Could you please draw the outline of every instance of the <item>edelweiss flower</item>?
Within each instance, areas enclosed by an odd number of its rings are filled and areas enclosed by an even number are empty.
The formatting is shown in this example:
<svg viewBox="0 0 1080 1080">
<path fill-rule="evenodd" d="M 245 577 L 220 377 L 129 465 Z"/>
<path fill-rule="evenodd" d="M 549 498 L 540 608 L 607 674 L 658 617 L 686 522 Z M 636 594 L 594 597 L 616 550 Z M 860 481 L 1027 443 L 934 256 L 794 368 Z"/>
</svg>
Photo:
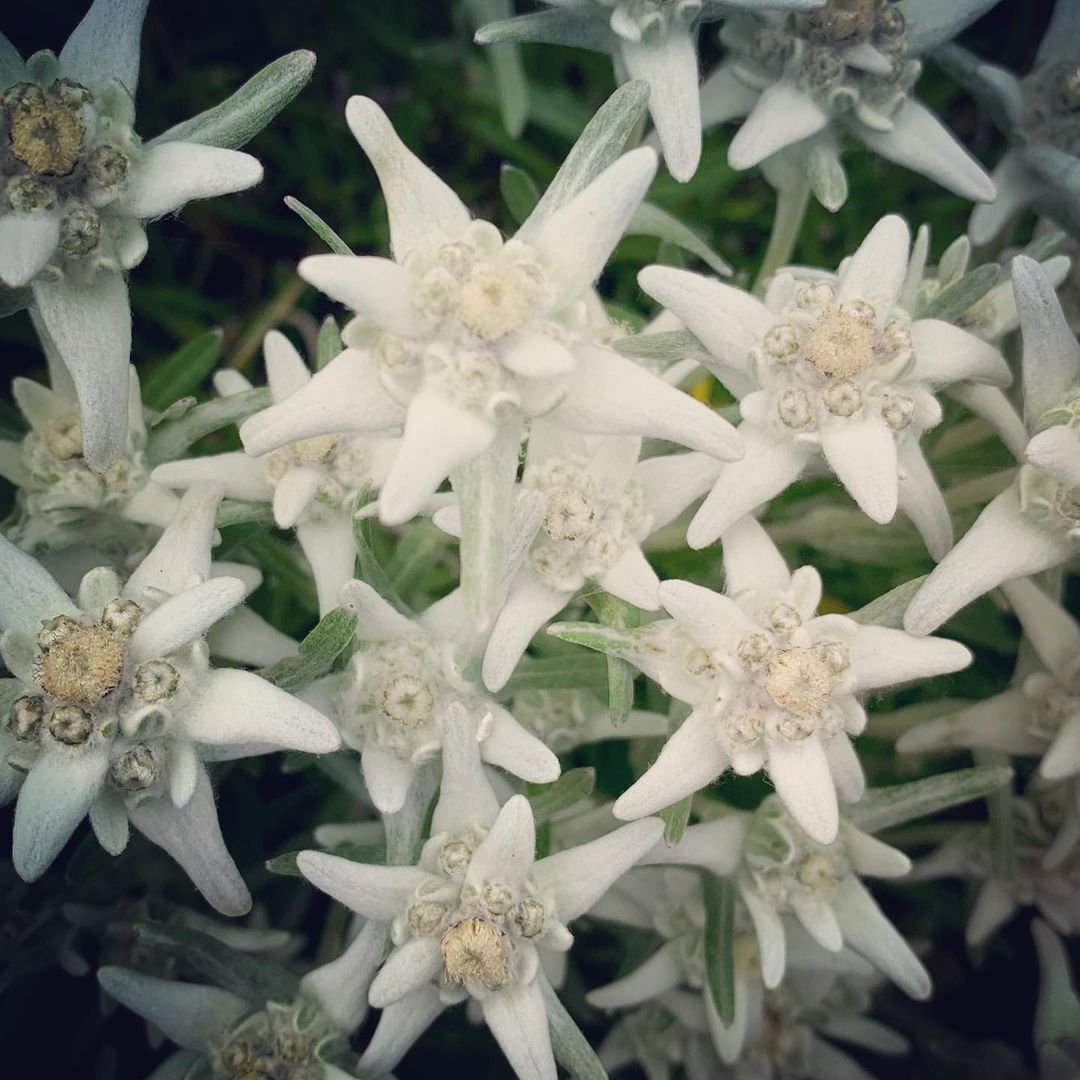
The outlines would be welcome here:
<svg viewBox="0 0 1080 1080">
<path fill-rule="evenodd" d="M 130 351 L 130 312 L 123 272 L 140 263 L 148 247 L 142 222 L 177 211 L 189 201 L 247 189 L 262 179 L 261 165 L 250 156 L 222 146 L 237 146 L 252 136 L 306 82 L 315 63 L 312 54 L 300 51 L 284 60 L 293 88 L 252 125 L 250 111 L 244 128 L 219 117 L 221 131 L 205 133 L 198 117 L 144 145 L 133 129 L 141 28 L 148 0 L 95 0 L 57 57 L 43 50 L 24 63 L 8 40 L 0 34 L 0 124 L 8 150 L 0 167 L 0 281 L 11 287 L 30 286 L 38 315 L 70 372 L 83 417 L 86 461 L 93 470 L 105 470 L 123 453 L 127 420 L 127 368 Z"/>
<path fill-rule="evenodd" d="M 999 749 L 1011 754 L 1040 756 L 1039 773 L 1048 782 L 1080 775 L 1080 623 L 1029 580 L 1004 583 L 1003 591 L 1045 670 L 1029 673 L 1010 689 L 974 703 L 955 713 L 911 727 L 897 742 L 898 751 L 912 753 L 959 747 Z"/>
<path fill-rule="evenodd" d="M 948 68 L 984 102 L 990 115 L 1006 136 L 1010 146 L 991 174 L 998 196 L 991 204 L 975 208 L 969 226 L 972 239 L 979 246 L 990 242 L 1012 221 L 1032 207 L 1074 233 L 1080 230 L 1080 187 L 1075 180 L 1080 158 L 1080 10 L 1072 0 L 1058 0 L 1029 75 L 1020 78 L 1004 68 L 981 61 L 957 46 L 951 46 L 941 55 Z"/>
<path fill-rule="evenodd" d="M 848 736 L 862 732 L 867 715 L 855 695 L 913 679 L 957 671 L 970 663 L 971 653 L 959 643 L 942 639 L 919 640 L 897 630 L 859 624 L 841 615 L 816 616 L 822 586 L 817 570 L 805 566 L 791 574 L 763 528 L 749 516 L 723 534 L 726 596 L 682 580 L 662 583 L 659 598 L 672 617 L 634 630 L 617 630 L 589 624 L 555 624 L 551 633 L 626 659 L 694 710 L 665 746 L 655 764 L 615 802 L 614 815 L 628 820 L 653 813 L 704 787 L 730 767 L 742 775 L 766 769 L 781 799 L 804 830 L 819 843 L 833 843 L 838 829 L 837 789 L 846 802 L 858 801 L 865 785 L 862 770 Z"/>
<path fill-rule="evenodd" d="M 473 724 L 460 708 L 448 713 L 441 793 L 417 867 L 364 865 L 315 851 L 302 852 L 296 860 L 305 878 L 365 918 L 392 921 L 393 951 L 371 985 L 370 1003 L 383 1010 L 378 1027 L 359 1064 L 360 1075 L 380 1075 L 392 1069 L 444 1007 L 473 997 L 516 1073 L 523 1080 L 556 1080 L 544 996 L 551 991 L 540 963 L 542 953 L 565 953 L 574 941 L 566 925 L 589 910 L 610 885 L 660 839 L 664 826 L 656 819 L 625 826 L 600 839 L 535 861 L 535 825 L 529 801 L 516 794 L 500 809 L 483 772 Z"/>
<path fill-rule="evenodd" d="M 363 581 L 351 581 L 341 591 L 341 604 L 358 614 L 356 649 L 346 670 L 315 685 L 311 692 L 324 710 L 335 719 L 345 743 L 360 752 L 363 775 L 373 803 L 385 815 L 403 807 L 418 767 L 442 752 L 447 715 L 461 707 L 476 725 L 483 759 L 531 782 L 550 783 L 560 776 L 559 759 L 468 677 L 467 669 L 478 658 L 479 646 L 464 617 L 459 592 L 432 606 L 420 617 L 412 620 L 399 612 Z"/>
<path fill-rule="evenodd" d="M 1031 575 L 1071 560 L 1080 546 L 1080 345 L 1069 328 L 1050 280 L 1039 264 L 1026 257 L 1016 257 L 1012 264 L 1012 278 L 1023 338 L 1024 419 L 1030 437 L 1025 450 L 1026 461 L 1013 484 L 991 501 L 957 546 L 945 556 L 920 589 L 905 614 L 904 625 L 913 634 L 929 633 L 973 600 L 1008 580 Z"/>
<path fill-rule="evenodd" d="M 733 169 L 746 169 L 763 163 L 777 185 L 808 185 L 822 204 L 835 211 L 847 200 L 847 180 L 840 160 L 843 135 L 850 134 L 881 157 L 917 171 L 966 198 L 986 203 L 995 197 L 994 184 L 933 113 L 909 93 L 922 72 L 921 56 L 947 41 L 994 4 L 997 0 L 905 0 L 828 0 L 822 8 L 793 16 L 774 13 L 733 16 L 723 27 L 720 38 L 731 54 L 707 79 L 702 89 L 703 127 L 746 116 L 729 147 L 728 161 Z"/>
<path fill-rule="evenodd" d="M 345 110 L 350 127 L 377 170 L 389 208 L 393 259 L 331 255 L 310 257 L 300 264 L 300 275 L 358 313 L 342 334 L 348 348 L 287 400 L 244 422 L 240 433 L 248 452 L 257 456 L 296 440 L 337 433 L 403 431 L 402 444 L 380 494 L 379 514 L 385 525 L 409 521 L 448 475 L 461 502 L 463 578 L 471 616 L 479 628 L 490 626 L 524 420 L 546 414 L 565 427 L 588 434 L 653 435 L 730 460 L 742 451 L 731 427 L 707 408 L 594 340 L 591 287 L 655 173 L 655 155 L 647 147 L 626 154 L 557 208 L 544 199 L 512 240 L 505 241 L 493 225 L 473 219 L 458 198 L 400 142 L 384 113 L 369 99 L 353 97 Z"/>
<path fill-rule="evenodd" d="M 947 508 L 918 443 L 924 431 L 940 422 L 942 412 L 933 392 L 949 383 L 974 382 L 1007 385 L 1012 376 L 997 349 L 940 319 L 913 318 L 899 303 L 908 268 L 909 232 L 902 219 L 891 215 L 879 221 L 834 280 L 801 281 L 783 271 L 773 278 L 763 302 L 732 286 L 678 269 L 649 266 L 638 277 L 643 288 L 683 321 L 710 351 L 712 371 L 739 399 L 746 456 L 728 465 L 699 455 L 654 459 L 639 471 L 647 492 L 667 508 L 660 521 L 669 520 L 701 494 L 712 489 L 687 531 L 687 542 L 696 549 L 713 542 L 729 525 L 786 489 L 820 454 L 863 511 L 877 523 L 889 523 L 899 505 L 915 523 L 932 553 L 940 557 L 951 545 L 952 531 Z"/>
<path fill-rule="evenodd" d="M 138 547 L 148 530 L 139 526 L 167 527 L 176 512 L 178 498 L 148 478 L 144 460 L 146 433 L 138 378 L 134 368 L 129 366 L 127 434 L 123 453 L 104 472 L 91 470 L 84 454 L 82 424 L 74 386 L 62 367 L 53 365 L 54 390 L 22 377 L 13 380 L 13 396 L 32 429 L 20 442 L 0 440 L 0 474 L 18 488 L 16 522 L 6 530 L 10 540 L 29 552 L 54 551 L 80 544 L 109 549 Z"/>
<path fill-rule="evenodd" d="M 661 142 L 667 167 L 676 179 L 685 182 L 695 174 L 701 155 L 701 128 L 697 40 L 699 26 L 728 16 L 737 8 L 806 9 L 820 6 L 820 0 L 685 0 L 543 0 L 554 9 L 489 23 L 477 32 L 476 41 L 483 45 L 505 42 L 543 42 L 587 48 L 612 54 L 618 78 L 646 80 L 650 88 L 649 109 Z"/>
<path fill-rule="evenodd" d="M 5 664 L 21 684 L 7 717 L 10 752 L 2 768 L 27 770 L 15 812 L 13 860 L 20 875 L 31 881 L 43 874 L 87 812 L 98 840 L 113 855 L 125 849 L 130 823 L 178 860 L 210 903 L 226 914 L 244 913 L 251 899 L 221 840 L 210 782 L 203 761 L 249 756 L 284 747 L 325 754 L 341 744 L 333 725 L 322 715 L 248 671 L 210 669 L 204 633 L 245 598 L 247 587 L 238 577 L 210 577 L 210 553 L 220 489 L 206 488 L 185 495 L 172 524 L 124 585 L 109 567 L 86 574 L 74 603 L 40 565 L 6 541 L 0 541 L 0 644 Z"/>
<path fill-rule="evenodd" d="M 272 503 L 275 522 L 282 529 L 295 528 L 297 539 L 314 574 L 321 615 L 335 606 L 342 586 L 354 576 L 356 555 L 353 531 L 353 506 L 362 493 L 375 493 L 381 485 L 400 444 L 396 439 L 328 434 L 293 442 L 269 454 L 254 458 L 241 451 L 187 459 L 158 466 L 152 475 L 155 482 L 170 487 L 184 488 L 210 480 L 223 483 L 226 497 Z M 278 405 L 310 382 L 312 375 L 299 353 L 284 334 L 272 330 L 264 340 L 264 356 L 272 402 Z M 246 380 L 231 378 L 227 385 L 233 393 L 250 387 Z"/>
</svg>

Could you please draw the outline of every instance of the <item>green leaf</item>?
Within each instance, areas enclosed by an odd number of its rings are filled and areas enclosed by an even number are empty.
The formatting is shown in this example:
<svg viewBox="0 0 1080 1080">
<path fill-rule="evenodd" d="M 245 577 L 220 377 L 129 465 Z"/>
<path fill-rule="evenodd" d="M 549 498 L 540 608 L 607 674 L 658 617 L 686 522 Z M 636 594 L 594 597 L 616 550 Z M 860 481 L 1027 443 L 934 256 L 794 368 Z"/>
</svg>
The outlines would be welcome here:
<svg viewBox="0 0 1080 1080">
<path fill-rule="evenodd" d="M 625 722 L 633 708 L 635 669 L 624 660 L 612 655 L 607 655 L 609 712 L 613 725 L 618 726 Z M 636 628 L 640 621 L 640 612 L 636 607 L 605 592 L 589 594 L 587 601 L 596 614 L 601 624 L 618 629 Z"/>
<path fill-rule="evenodd" d="M 704 939 L 705 974 L 710 997 L 724 1025 L 730 1027 L 734 1020 L 735 1010 L 735 980 L 734 947 L 736 892 L 734 882 L 706 872 L 703 877 L 705 916 Z"/>
<path fill-rule="evenodd" d="M 584 767 L 569 770 L 553 783 L 545 785 L 530 785 L 530 791 L 528 796 L 536 823 L 541 824 L 551 819 L 555 814 L 574 805 L 591 794 L 595 787 L 596 776 L 595 769 Z"/>
<path fill-rule="evenodd" d="M 567 1071 L 574 1080 L 608 1080 L 607 1074 L 597 1055 L 580 1029 L 568 1012 L 545 976 L 541 972 L 538 981 L 543 997 L 549 1025 L 553 1052 L 557 1062 Z"/>
<path fill-rule="evenodd" d="M 383 864 L 385 860 L 385 845 L 363 845 L 347 843 L 337 845 L 327 851 L 331 854 L 355 862 L 369 864 Z M 304 877 L 297 865 L 297 856 L 308 847 L 282 853 L 269 859 L 265 863 L 267 870 L 278 875 L 292 877 Z"/>
<path fill-rule="evenodd" d="M 227 499 L 220 504 L 216 519 L 216 525 L 219 529 L 241 524 L 258 524 L 273 528 L 274 522 L 271 504 L 267 503 Z"/>
<path fill-rule="evenodd" d="M 144 403 L 154 410 L 164 410 L 175 402 L 199 389 L 207 377 L 213 370 L 221 355 L 223 334 L 219 328 L 199 335 L 181 347 L 168 358 L 152 369 L 142 381 L 142 395 Z"/>
<path fill-rule="evenodd" d="M 354 539 L 357 551 L 358 576 L 373 588 L 389 603 L 399 611 L 409 617 L 413 614 L 401 598 L 386 572 L 376 557 L 372 543 L 373 520 L 369 517 L 358 518 L 354 516 L 353 521 Z M 367 503 L 368 495 L 362 491 L 354 502 L 354 514 Z"/>
<path fill-rule="evenodd" d="M 263 678 L 286 691 L 295 692 L 330 671 L 335 661 L 351 644 L 357 626 L 358 618 L 356 614 L 343 608 L 335 608 L 322 618 L 316 626 L 299 644 L 299 654 L 294 657 L 287 657 L 256 672 Z"/>
<path fill-rule="evenodd" d="M 689 252 L 703 261 L 717 274 L 726 275 L 731 273 L 731 267 L 695 232 L 672 215 L 655 204 L 645 202 L 638 207 L 626 229 L 626 234 L 653 237 Z"/>
<path fill-rule="evenodd" d="M 595 623 L 586 622 L 570 623 L 572 622 L 550 624 L 547 633 L 561 640 L 584 646 L 599 652 L 625 659 L 637 656 L 640 650 L 633 634 L 625 630 L 612 627 L 603 627 Z"/>
<path fill-rule="evenodd" d="M 609 685 L 605 658 L 597 656 L 560 656 L 535 659 L 526 657 L 521 661 L 502 692 L 507 698 L 525 690 L 544 689 L 588 689 L 603 693 Z"/>
<path fill-rule="evenodd" d="M 316 370 L 321 370 L 333 359 L 343 351 L 344 347 L 339 326 L 333 316 L 327 316 L 320 326 L 317 339 L 316 356 Z"/>
<path fill-rule="evenodd" d="M 259 388 L 203 403 L 190 410 L 180 419 L 162 424 L 151 433 L 146 450 L 147 463 L 152 466 L 181 458 L 192 445 L 205 436 L 232 424 L 238 424 L 254 413 L 268 407 L 271 403 L 269 389 Z"/>
<path fill-rule="evenodd" d="M 307 50 L 296 50 L 270 63 L 245 83 L 222 103 L 174 126 L 147 144 L 152 146 L 167 142 L 181 141 L 232 149 L 241 147 L 267 126 L 282 109 L 295 97 L 311 78 L 316 62 L 315 54 Z"/>
<path fill-rule="evenodd" d="M 291 1001 L 298 991 L 299 983 L 297 976 L 272 960 L 239 952 L 227 946 L 215 937 L 190 928 L 159 923 L 139 923 L 134 927 L 139 943 L 182 961 L 212 983 L 239 996 L 247 1001 Z"/>
<path fill-rule="evenodd" d="M 848 617 L 859 623 L 876 625 L 894 629 L 902 628 L 903 615 L 921 586 L 925 582 L 927 574 L 900 585 L 853 612 L 848 613 Z"/>
<path fill-rule="evenodd" d="M 622 355 L 630 358 L 657 361 L 666 365 L 677 362 L 689 357 L 700 359 L 709 358 L 708 352 L 696 337 L 688 331 L 683 330 L 631 336 L 617 340 L 613 347 Z"/>
<path fill-rule="evenodd" d="M 321 217 L 299 200 L 292 196 L 285 196 L 284 201 L 286 206 L 300 217 L 317 236 L 336 254 L 350 256 L 354 254 L 344 241 Z"/>
<path fill-rule="evenodd" d="M 949 322 L 953 321 L 966 312 L 990 291 L 998 281 L 1000 267 L 996 264 L 986 264 L 975 269 L 945 288 L 925 306 L 919 317 L 940 319 Z"/>
<path fill-rule="evenodd" d="M 875 832 L 898 825 L 984 797 L 1012 781 L 1013 771 L 1009 766 L 990 765 L 974 767 L 934 776 L 904 784 L 868 790 L 861 801 L 844 809 L 846 819 L 864 831 Z"/>
<path fill-rule="evenodd" d="M 540 198 L 539 192 L 533 180 L 524 170 L 510 164 L 504 163 L 501 168 L 499 182 L 501 194 L 514 221 L 520 225 L 525 221 L 536 206 Z"/>
<path fill-rule="evenodd" d="M 688 825 L 692 806 L 693 795 L 688 795 L 678 802 L 666 807 L 658 813 L 665 825 L 664 839 L 668 845 L 676 844 L 682 839 Z"/>
<path fill-rule="evenodd" d="M 399 595 L 408 594 L 409 590 L 420 585 L 433 565 L 449 545 L 449 537 L 429 520 L 416 519 L 397 541 L 386 571 L 392 586 Z"/>
</svg>

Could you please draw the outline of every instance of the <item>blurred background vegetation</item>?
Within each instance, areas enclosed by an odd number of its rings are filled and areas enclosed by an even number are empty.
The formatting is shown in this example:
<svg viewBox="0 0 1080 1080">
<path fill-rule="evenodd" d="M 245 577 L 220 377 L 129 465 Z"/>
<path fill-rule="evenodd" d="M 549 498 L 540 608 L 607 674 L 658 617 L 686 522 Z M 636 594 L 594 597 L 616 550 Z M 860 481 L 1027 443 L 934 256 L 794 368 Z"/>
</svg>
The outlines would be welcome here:
<svg viewBox="0 0 1080 1080">
<path fill-rule="evenodd" d="M 510 161 L 546 185 L 584 124 L 614 87 L 609 59 L 589 52 L 543 46 L 524 50 L 532 101 L 531 121 L 520 140 L 509 137 L 502 127 L 487 63 L 459 4 L 425 0 L 153 0 L 146 23 L 136 127 L 146 139 L 222 99 L 262 65 L 293 48 L 310 47 L 319 57 L 313 82 L 249 148 L 265 165 L 266 181 L 252 192 L 193 205 L 151 227 L 150 254 L 131 279 L 136 364 L 144 379 L 182 344 L 210 328 L 223 329 L 223 360 L 261 382 L 260 339 L 269 328 L 282 325 L 310 342 L 330 306 L 293 273 L 300 257 L 325 249 L 282 200 L 293 194 L 325 218 L 357 253 L 386 252 L 385 210 L 374 175 L 344 123 L 344 101 L 355 92 L 371 96 L 386 108 L 406 142 L 453 186 L 478 215 L 514 228 L 499 192 L 499 164 Z M 100 936 L 71 932 L 60 905 L 67 900 L 103 905 L 136 902 L 149 891 L 196 903 L 187 882 L 158 850 L 134 840 L 124 857 L 110 861 L 91 843 L 73 847 L 41 883 L 27 888 L 0 869 L 0 1076 L 134 1080 L 147 1074 L 163 1054 L 148 1044 L 142 1024 L 119 1009 L 105 1017 L 92 976 L 73 978 L 55 966 L 60 944 L 83 949 L 92 968 L 104 957 Z M 995 938 L 974 967 L 962 939 L 970 899 L 965 885 L 948 883 L 882 890 L 885 907 L 912 939 L 934 940 L 927 959 L 938 990 L 930 1006 L 917 1007 L 892 990 L 883 993 L 880 1015 L 914 1038 L 917 1056 L 895 1064 L 867 1060 L 875 1076 L 1031 1076 L 1030 1026 L 1036 975 L 1025 918 Z M 320 893 L 263 869 L 265 857 L 286 849 L 312 822 L 346 820 L 353 814 L 351 797 L 314 770 L 283 776 L 274 758 L 235 765 L 221 794 L 222 831 L 270 923 L 305 934 L 305 956 L 331 957 L 343 930 L 340 914 L 323 933 L 329 906 Z M 852 198 L 833 216 L 813 204 L 796 253 L 796 260 L 832 268 L 887 211 L 933 226 L 933 256 L 965 230 L 970 205 L 917 175 L 880 161 L 853 146 L 846 158 Z M 661 171 L 649 197 L 699 232 L 748 282 L 762 259 L 775 195 L 757 172 L 736 175 L 725 164 L 728 130 L 708 134 L 703 164 L 692 182 L 681 186 Z M 836 610 L 854 607 L 929 568 L 919 544 L 905 541 L 901 528 L 892 565 L 871 565 L 845 551 L 784 545 L 793 562 L 814 561 L 822 570 Z M 485 1029 L 470 1027 L 457 1009 L 440 1020 L 398 1071 L 401 1080 L 441 1073 L 502 1078 L 510 1073 Z M 920 695 L 984 696 L 1007 683 L 1017 642 L 1016 625 L 986 600 L 952 628 L 978 649 L 976 668 L 919 690 Z M 980 56 L 1026 72 L 1049 16 L 1051 0 L 1003 0 L 962 39 Z M 59 48 L 87 5 L 81 0 L 4 3 L 1 28 L 25 56 L 40 48 Z M 1002 150 L 989 120 L 931 63 L 919 92 L 984 163 L 991 166 Z M 650 314 L 634 275 L 658 255 L 657 241 L 634 237 L 621 243 L 601 284 L 606 295 L 626 308 Z M 43 365 L 25 313 L 0 321 L 0 363 L 6 379 L 18 374 L 43 377 Z M 296 589 L 271 569 L 259 604 L 286 629 L 301 634 L 314 620 Z M 607 980 L 625 959 L 626 939 L 597 928 L 577 954 L 590 986 Z M 658 554 L 659 573 L 718 584 L 718 552 Z M 948 456 L 946 482 L 1009 463 L 1003 452 L 984 442 Z M 625 748 L 579 751 L 575 763 L 598 765 L 606 789 L 619 792 L 628 776 Z M 886 742 L 875 745 L 873 724 L 861 747 L 874 782 L 901 780 Z M 591 1037 L 600 1040 L 605 1021 L 582 1005 L 582 984 L 574 980 L 567 997 Z M 720 793 L 733 802 L 755 804 L 761 781 L 725 781 Z M 713 30 L 701 42 L 706 66 L 720 56 Z M 912 700 L 910 692 L 883 698 L 875 712 Z M 772 519 L 798 514 L 781 499 Z M 391 537 L 374 537 L 389 559 Z"/>
</svg>

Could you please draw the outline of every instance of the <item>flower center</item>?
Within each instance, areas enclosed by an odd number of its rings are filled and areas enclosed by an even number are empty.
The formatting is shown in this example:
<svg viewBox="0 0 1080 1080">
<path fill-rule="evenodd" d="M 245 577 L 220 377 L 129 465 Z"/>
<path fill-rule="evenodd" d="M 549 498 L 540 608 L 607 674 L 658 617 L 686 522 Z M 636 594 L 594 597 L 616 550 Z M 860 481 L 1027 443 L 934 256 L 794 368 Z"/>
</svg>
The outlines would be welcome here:
<svg viewBox="0 0 1080 1080">
<path fill-rule="evenodd" d="M 492 342 L 518 329 L 529 319 L 532 309 L 532 290 L 527 288 L 520 269 L 516 267 L 484 268 L 472 274 L 462 285 L 458 299 L 458 314 L 462 323 L 484 341 Z"/>
<path fill-rule="evenodd" d="M 563 488 L 550 493 L 544 520 L 544 529 L 548 536 L 557 541 L 575 541 L 592 526 L 596 515 L 594 509 L 585 494 L 572 488 Z"/>
<path fill-rule="evenodd" d="M 85 148 L 86 130 L 82 109 L 90 94 L 77 84 L 56 82 L 46 91 L 33 84 L 19 84 L 5 95 L 10 147 L 13 155 L 37 175 L 66 176 L 74 170 Z"/>
<path fill-rule="evenodd" d="M 815 717 L 820 715 L 828 702 L 835 684 L 836 676 L 825 656 L 817 649 L 793 647 L 776 652 L 770 660 L 764 682 L 766 691 L 778 706 L 803 717 Z"/>
<path fill-rule="evenodd" d="M 119 685 L 123 674 L 125 654 L 125 640 L 123 636 L 108 630 L 99 624 L 83 625 L 72 619 L 56 620 L 45 629 L 39 642 L 42 647 L 37 660 L 37 677 L 42 688 L 51 696 L 66 703 L 89 707 L 94 706 Z"/>
<path fill-rule="evenodd" d="M 417 676 L 407 675 L 399 675 L 392 680 L 383 692 L 382 710 L 388 717 L 404 727 L 418 727 L 427 722 L 433 715 L 434 698 L 428 683 Z"/>
<path fill-rule="evenodd" d="M 298 462 L 309 464 L 324 464 L 332 459 L 339 441 L 339 435 L 324 435 L 295 441 L 288 446 Z"/>
<path fill-rule="evenodd" d="M 849 43 L 869 37 L 875 28 L 878 18 L 879 0 L 828 0 L 824 6 L 802 16 L 801 25 L 807 37 L 814 41 L 825 43 Z"/>
<path fill-rule="evenodd" d="M 872 312 L 850 311 L 839 308 L 825 311 L 813 327 L 805 344 L 804 353 L 807 360 L 817 371 L 829 378 L 848 379 L 870 368 L 875 363 L 875 330 Z"/>
<path fill-rule="evenodd" d="M 454 925 L 442 936 L 440 948 L 446 980 L 452 984 L 463 985 L 472 982 L 478 983 L 491 992 L 498 990 L 509 984 L 510 976 L 505 935 L 490 922 L 477 918 L 468 918 Z"/>
<path fill-rule="evenodd" d="M 123 791 L 128 792 L 142 791 L 150 788 L 160 774 L 160 766 L 153 748 L 146 744 L 139 744 L 126 751 L 113 761 L 110 770 L 110 775 L 114 784 Z"/>
</svg>

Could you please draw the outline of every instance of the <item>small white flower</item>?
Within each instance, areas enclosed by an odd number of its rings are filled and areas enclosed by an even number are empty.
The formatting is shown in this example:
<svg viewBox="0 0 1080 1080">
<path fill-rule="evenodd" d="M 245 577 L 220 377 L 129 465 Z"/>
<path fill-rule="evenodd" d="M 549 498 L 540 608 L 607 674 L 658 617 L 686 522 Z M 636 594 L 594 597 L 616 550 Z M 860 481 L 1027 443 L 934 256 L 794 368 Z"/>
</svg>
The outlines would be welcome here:
<svg viewBox="0 0 1080 1080">
<path fill-rule="evenodd" d="M 833 843 L 838 829 L 837 790 L 848 803 L 860 799 L 865 778 L 849 738 L 862 732 L 867 716 L 856 695 L 913 679 L 956 671 L 970 664 L 971 653 L 959 643 L 942 639 L 916 639 L 901 631 L 861 624 L 841 615 L 817 615 L 822 580 L 811 566 L 791 574 L 761 525 L 749 516 L 723 534 L 726 595 L 683 581 L 664 582 L 660 591 L 661 603 L 673 617 L 627 632 L 584 624 L 553 627 L 554 633 L 625 658 L 694 710 L 665 746 L 655 764 L 615 803 L 614 814 L 627 820 L 653 813 L 704 787 L 730 767 L 742 775 L 764 768 L 794 818 L 818 843 Z"/>
<path fill-rule="evenodd" d="M 973 600 L 1006 581 L 1035 574 L 1073 559 L 1080 545 L 1080 345 L 1069 328 L 1048 275 L 1034 260 L 1019 256 L 1012 261 L 1012 278 L 1023 338 L 1024 421 L 1030 437 L 1024 452 L 1026 461 L 1013 484 L 991 501 L 961 541 L 945 556 L 915 596 L 905 615 L 904 626 L 914 634 L 931 632 Z"/>
<path fill-rule="evenodd" d="M 247 756 L 280 747 L 326 753 L 341 744 L 333 725 L 324 716 L 249 672 L 209 667 L 205 633 L 243 601 L 248 585 L 236 577 L 211 577 L 210 554 L 220 487 L 191 491 L 180 503 L 174 522 L 123 585 L 112 569 L 101 567 L 86 575 L 73 602 L 40 565 L 6 541 L 0 541 L 0 652 L 22 691 L 11 703 L 7 721 L 7 762 L 27 770 L 15 812 L 13 859 L 18 873 L 28 881 L 41 877 L 87 812 L 100 844 L 115 855 L 126 847 L 130 823 L 173 856 L 186 869 L 208 902 L 226 914 L 244 913 L 251 899 L 222 841 L 205 761 Z"/>
<path fill-rule="evenodd" d="M 932 553 L 941 558 L 951 545 L 952 529 L 945 503 L 919 445 L 921 434 L 941 421 L 935 390 L 952 383 L 969 382 L 1006 386 L 1012 377 L 1000 353 L 990 345 L 942 320 L 913 317 L 901 304 L 908 264 L 909 232 L 902 218 L 891 215 L 880 220 L 834 279 L 802 280 L 782 272 L 771 281 L 764 302 L 731 286 L 678 269 L 648 267 L 640 275 L 641 286 L 683 321 L 710 351 L 710 369 L 739 400 L 746 456 L 734 463 L 711 462 L 701 455 L 655 459 L 642 470 L 647 492 L 667 508 L 658 523 L 669 520 L 700 495 L 712 489 L 687 531 L 690 547 L 704 547 L 738 519 L 781 492 L 821 456 L 866 514 L 879 524 L 891 521 L 898 506 L 914 520 Z"/>
<path fill-rule="evenodd" d="M 664 826 L 656 819 L 623 827 L 598 840 L 535 861 L 536 836 L 532 810 L 524 796 L 514 795 L 501 809 L 483 773 L 473 723 L 459 707 L 447 714 L 441 793 L 417 867 L 365 865 L 311 850 L 298 855 L 298 866 L 309 881 L 365 918 L 391 921 L 394 949 L 371 985 L 370 1003 L 383 1010 L 378 1028 L 359 1064 L 361 1074 L 379 1075 L 394 1068 L 409 1047 L 446 1006 L 471 998 L 479 1002 L 484 1018 L 517 1074 L 525 1080 L 554 1080 L 556 1073 L 544 1003 L 542 953 L 565 953 L 574 941 L 566 925 L 589 910 L 611 884 L 660 839 Z"/>
<path fill-rule="evenodd" d="M 913 98 L 910 91 L 922 72 L 921 56 L 946 42 L 997 0 L 956 0 L 948 4 L 867 0 L 828 0 L 821 8 L 791 17 L 780 13 L 740 14 L 727 21 L 720 35 L 731 55 L 707 78 L 702 90 L 702 119 L 705 127 L 746 116 L 731 143 L 727 161 L 736 170 L 763 164 L 767 175 L 782 185 L 799 172 L 823 204 L 833 211 L 847 201 L 847 181 L 840 161 L 842 137 L 849 133 L 881 157 L 913 169 L 971 200 L 990 201 L 996 193 L 988 176 L 931 111 Z"/>
</svg>

